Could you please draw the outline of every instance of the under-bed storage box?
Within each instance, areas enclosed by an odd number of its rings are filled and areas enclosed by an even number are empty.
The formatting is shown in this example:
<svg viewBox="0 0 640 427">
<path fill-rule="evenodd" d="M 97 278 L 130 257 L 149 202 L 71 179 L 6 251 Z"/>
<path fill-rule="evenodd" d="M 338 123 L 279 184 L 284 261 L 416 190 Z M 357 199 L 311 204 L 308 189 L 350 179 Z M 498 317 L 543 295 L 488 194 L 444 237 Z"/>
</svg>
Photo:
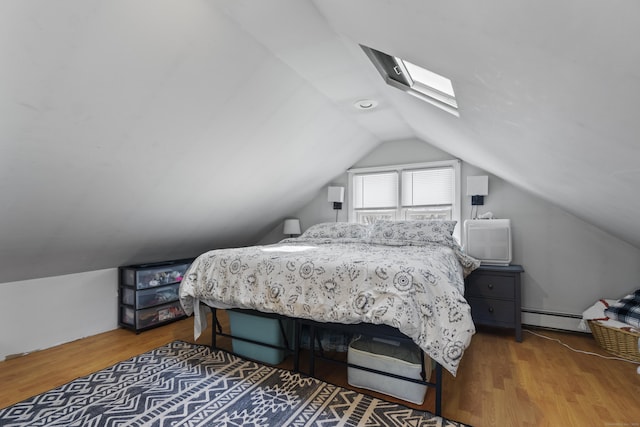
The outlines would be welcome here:
<svg viewBox="0 0 640 427">
<path fill-rule="evenodd" d="M 359 338 L 350 344 L 348 350 L 348 363 L 353 364 L 418 380 L 422 379 L 422 365 L 420 351 L 417 346 L 385 340 L 381 340 L 374 338 Z M 348 383 L 353 386 L 359 387 L 379 392 L 417 404 L 423 404 L 427 386 L 355 368 L 348 367 Z M 431 362 L 429 357 L 425 355 L 425 365 L 430 368 Z"/>
<path fill-rule="evenodd" d="M 258 316 L 227 310 L 231 332 L 234 337 L 244 338 L 280 347 L 285 347 L 286 342 L 282 332 L 283 329 L 287 335 L 287 339 L 289 342 L 293 334 L 293 324 L 291 320 L 270 318 Z M 255 360 L 274 365 L 281 363 L 285 356 L 285 351 L 283 350 L 248 342 L 238 339 L 232 339 L 232 344 L 233 352 L 239 355 Z M 282 321 L 283 328 L 279 326 Z"/>
</svg>

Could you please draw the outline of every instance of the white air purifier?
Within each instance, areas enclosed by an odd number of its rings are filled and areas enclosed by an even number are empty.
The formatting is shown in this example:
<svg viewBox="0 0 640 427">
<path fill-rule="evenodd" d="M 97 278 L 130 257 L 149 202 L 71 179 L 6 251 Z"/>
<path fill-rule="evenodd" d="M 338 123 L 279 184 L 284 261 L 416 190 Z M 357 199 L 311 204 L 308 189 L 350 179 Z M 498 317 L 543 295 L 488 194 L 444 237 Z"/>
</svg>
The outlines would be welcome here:
<svg viewBox="0 0 640 427">
<path fill-rule="evenodd" d="M 467 254 L 479 260 L 486 265 L 500 265 L 504 266 L 509 265 L 512 259 L 512 244 L 510 219 L 480 219 L 478 220 L 466 220 L 464 223 L 464 249 Z"/>
</svg>

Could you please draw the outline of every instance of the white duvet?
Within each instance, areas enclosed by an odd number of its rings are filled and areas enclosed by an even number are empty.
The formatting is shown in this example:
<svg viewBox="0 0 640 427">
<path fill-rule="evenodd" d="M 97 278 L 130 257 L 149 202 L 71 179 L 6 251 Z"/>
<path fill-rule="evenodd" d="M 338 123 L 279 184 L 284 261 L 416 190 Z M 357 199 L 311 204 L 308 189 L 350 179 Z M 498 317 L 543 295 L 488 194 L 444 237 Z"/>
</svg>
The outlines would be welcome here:
<svg viewBox="0 0 640 427">
<path fill-rule="evenodd" d="M 216 308 L 242 308 L 282 314 L 291 317 L 310 319 L 321 322 L 386 324 L 396 328 L 409 337 L 431 357 L 455 375 L 461 358 L 475 331 L 469 307 L 464 298 L 463 273 L 478 266 L 473 261 L 447 245 L 429 244 L 422 246 L 392 246 L 362 243 L 356 239 L 326 239 L 299 238 L 285 240 L 275 245 L 213 250 L 198 257 L 185 275 L 180 288 L 181 304 L 188 315 L 195 313 L 197 334 L 204 318 L 199 312 L 200 302 Z"/>
</svg>

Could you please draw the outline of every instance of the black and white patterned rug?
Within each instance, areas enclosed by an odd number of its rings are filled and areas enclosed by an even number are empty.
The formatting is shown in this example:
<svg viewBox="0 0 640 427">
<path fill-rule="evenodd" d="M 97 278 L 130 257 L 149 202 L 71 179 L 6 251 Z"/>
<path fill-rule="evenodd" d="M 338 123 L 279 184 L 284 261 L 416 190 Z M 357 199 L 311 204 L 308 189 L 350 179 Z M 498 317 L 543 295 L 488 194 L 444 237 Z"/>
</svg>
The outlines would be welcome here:
<svg viewBox="0 0 640 427">
<path fill-rule="evenodd" d="M 24 401 L 0 410 L 0 426 L 14 426 L 296 426 L 463 426 L 429 413 L 415 410 L 368 396 L 298 374 L 248 361 L 220 350 L 212 351 L 205 346 L 176 341 Z"/>
</svg>

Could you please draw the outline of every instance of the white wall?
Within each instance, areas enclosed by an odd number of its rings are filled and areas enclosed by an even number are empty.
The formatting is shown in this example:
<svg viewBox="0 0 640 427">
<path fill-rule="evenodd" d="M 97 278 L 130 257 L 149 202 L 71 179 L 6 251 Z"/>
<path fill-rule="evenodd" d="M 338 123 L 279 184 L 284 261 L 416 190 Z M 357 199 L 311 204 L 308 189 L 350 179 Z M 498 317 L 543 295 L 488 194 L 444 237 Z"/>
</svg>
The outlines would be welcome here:
<svg viewBox="0 0 640 427">
<path fill-rule="evenodd" d="M 463 220 L 471 217 L 470 197 L 466 196 L 466 176 L 489 175 L 489 195 L 485 197 L 485 205 L 479 208 L 480 214 L 491 210 L 496 217 L 512 219 L 514 263 L 523 265 L 525 271 L 522 286 L 523 322 L 527 324 L 577 330 L 578 321 L 572 318 L 528 313 L 527 310 L 579 315 L 599 298 L 619 298 L 640 286 L 640 250 L 616 238 L 555 206 L 516 187 L 468 163 L 462 163 Z M 353 166 L 364 167 L 452 159 L 451 155 L 419 140 L 405 140 L 383 143 Z M 319 191 L 315 199 L 290 216 L 300 218 L 303 231 L 314 223 L 335 221 L 335 215 L 327 198 L 326 187 Z M 281 225 L 262 239 L 261 244 L 272 243 L 284 237 Z M 326 184 L 347 186 L 347 174 L 345 173 Z M 347 203 L 339 214 L 339 221 L 347 221 Z"/>
<path fill-rule="evenodd" d="M 117 269 L 106 269 L 96 271 L 0 284 L 0 361 L 8 356 L 26 353 L 50 347 L 117 328 Z"/>
<path fill-rule="evenodd" d="M 640 249 L 633 247 L 551 204 L 545 202 L 474 166 L 462 163 L 462 194 L 466 193 L 466 176 L 489 174 L 489 193 L 480 212 L 492 211 L 496 216 L 512 220 L 514 243 L 514 262 L 524 266 L 523 285 L 523 308 L 578 315 L 600 297 L 618 298 L 640 286 Z M 50 347 L 117 328 L 117 268 L 89 272 L 0 284 L 0 361 L 8 356 Z M 364 167 L 451 159 L 450 155 L 418 139 L 384 143 L 352 166 Z M 335 221 L 335 212 L 327 199 L 327 190 L 324 186 L 310 202 L 290 216 L 300 218 L 303 231 L 315 223 Z M 523 323 L 576 330 L 577 320 L 523 313 Z M 273 243 L 285 237 L 280 224 L 260 240 L 259 244 Z M 326 184 L 347 186 L 346 171 Z M 461 217 L 470 218 L 469 198 L 465 196 Z M 347 202 L 339 213 L 338 221 L 347 221 Z"/>
<path fill-rule="evenodd" d="M 578 321 L 563 317 L 526 313 L 527 310 L 579 315 L 599 298 L 618 298 L 640 287 L 640 250 L 571 214 L 471 165 L 464 165 L 463 176 L 489 174 L 489 195 L 485 197 L 485 204 L 479 212 L 491 211 L 500 218 L 510 218 L 512 222 L 514 262 L 524 266 L 522 295 L 523 323 L 565 329 L 577 330 Z M 469 219 L 470 206 L 466 205 L 464 212 Z"/>
</svg>

